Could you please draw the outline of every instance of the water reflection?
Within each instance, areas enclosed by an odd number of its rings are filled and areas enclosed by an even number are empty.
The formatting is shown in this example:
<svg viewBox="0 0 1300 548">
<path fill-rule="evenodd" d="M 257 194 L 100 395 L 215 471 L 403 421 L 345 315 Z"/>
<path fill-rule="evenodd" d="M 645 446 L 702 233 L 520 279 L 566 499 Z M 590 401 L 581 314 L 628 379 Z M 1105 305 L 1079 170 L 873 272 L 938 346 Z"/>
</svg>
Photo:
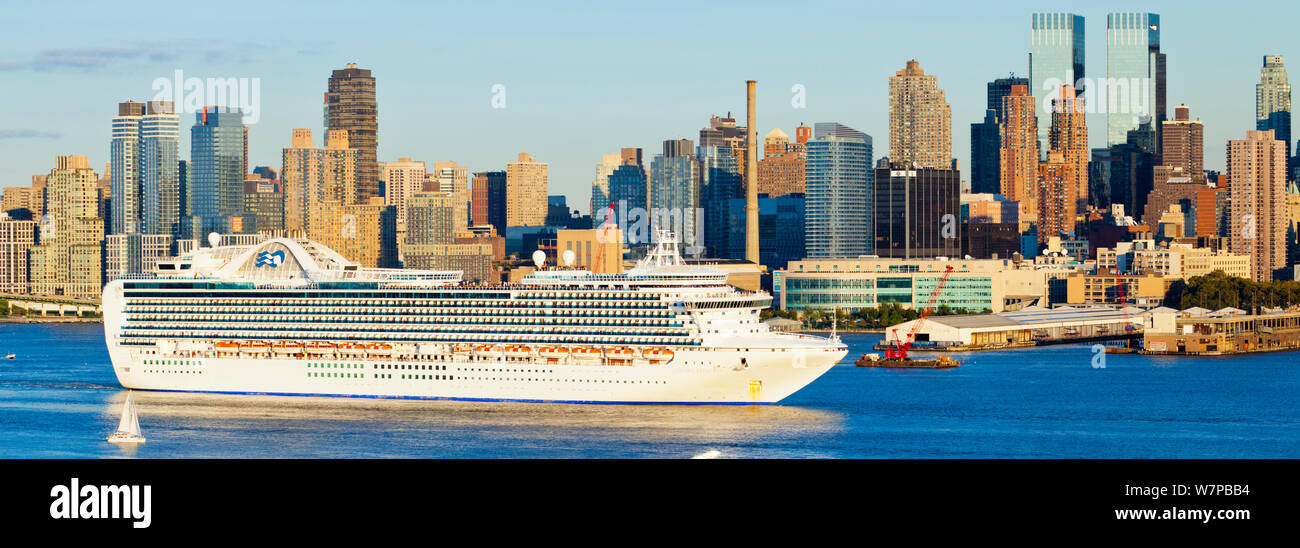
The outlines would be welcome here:
<svg viewBox="0 0 1300 548">
<path fill-rule="evenodd" d="M 135 401 L 147 442 L 139 456 L 438 456 L 515 457 L 658 456 L 684 458 L 735 445 L 791 445 L 791 456 L 799 455 L 797 441 L 842 431 L 845 418 L 841 413 L 787 406 L 670 406 L 554 404 L 206 394 L 135 391 Z M 109 397 L 102 411 L 106 418 L 119 416 L 127 392 L 123 390 Z M 240 447 L 231 455 L 231 448 L 219 448 L 224 441 Z"/>
</svg>

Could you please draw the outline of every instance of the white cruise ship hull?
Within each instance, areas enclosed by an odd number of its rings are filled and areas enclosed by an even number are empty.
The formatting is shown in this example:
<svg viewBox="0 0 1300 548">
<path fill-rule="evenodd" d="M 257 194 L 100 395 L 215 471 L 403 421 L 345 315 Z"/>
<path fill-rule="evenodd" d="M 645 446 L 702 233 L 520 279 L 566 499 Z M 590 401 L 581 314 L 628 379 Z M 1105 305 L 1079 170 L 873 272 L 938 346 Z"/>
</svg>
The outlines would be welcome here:
<svg viewBox="0 0 1300 548">
<path fill-rule="evenodd" d="M 282 395 L 576 403 L 669 404 L 772 404 L 780 401 L 825 373 L 847 353 L 841 349 L 767 349 L 683 351 L 669 364 L 612 365 L 572 363 L 546 364 L 527 361 L 452 359 L 448 361 L 417 361 L 367 359 L 339 356 L 330 358 L 186 357 L 118 347 L 111 352 L 117 380 L 126 388 L 144 390 Z"/>
</svg>

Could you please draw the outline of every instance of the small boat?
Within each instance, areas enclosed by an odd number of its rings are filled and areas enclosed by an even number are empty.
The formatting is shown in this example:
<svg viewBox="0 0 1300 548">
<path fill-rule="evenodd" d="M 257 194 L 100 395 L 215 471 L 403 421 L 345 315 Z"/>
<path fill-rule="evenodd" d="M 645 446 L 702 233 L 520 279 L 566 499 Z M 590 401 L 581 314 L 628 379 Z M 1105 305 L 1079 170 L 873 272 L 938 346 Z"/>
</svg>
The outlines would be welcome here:
<svg viewBox="0 0 1300 548">
<path fill-rule="evenodd" d="M 506 357 L 513 358 L 528 358 L 531 352 L 531 348 L 527 346 L 510 346 L 505 348 L 504 352 Z"/>
<path fill-rule="evenodd" d="M 271 352 L 271 345 L 264 341 L 248 341 L 239 345 L 239 347 L 241 352 L 247 354 L 263 354 Z"/>
<path fill-rule="evenodd" d="M 369 354 L 376 355 L 391 355 L 393 352 L 393 347 L 391 344 L 383 343 L 374 343 L 366 345 L 366 349 Z"/>
<path fill-rule="evenodd" d="M 215 344 L 217 352 L 222 354 L 237 353 L 240 346 L 238 342 L 232 341 L 220 341 Z"/>
<path fill-rule="evenodd" d="M 624 347 L 608 349 L 605 354 L 608 361 L 617 364 L 622 364 L 630 362 L 636 355 L 636 351 L 631 348 Z"/>
<path fill-rule="evenodd" d="M 503 350 L 500 346 L 480 345 L 474 348 L 474 352 L 477 356 L 484 357 L 495 357 L 500 356 Z"/>
<path fill-rule="evenodd" d="M 366 354 L 366 345 L 358 343 L 343 343 L 337 346 L 339 354 L 356 355 Z"/>
<path fill-rule="evenodd" d="M 469 345 L 455 345 L 453 351 L 454 355 L 463 356 L 469 355 L 472 351 L 473 347 Z"/>
<path fill-rule="evenodd" d="M 10 353 L 5 356 L 5 359 L 12 360 L 13 360 L 17 357 L 16 356 L 14 353 Z"/>
<path fill-rule="evenodd" d="M 561 347 L 541 347 L 539 350 L 539 355 L 544 358 L 549 359 L 559 359 L 567 356 L 569 352 L 567 348 Z"/>
<path fill-rule="evenodd" d="M 585 359 L 600 359 L 602 356 L 602 352 L 600 348 L 590 347 L 576 347 L 571 350 L 571 354 L 574 358 Z"/>
<path fill-rule="evenodd" d="M 132 392 L 128 392 L 127 398 L 123 408 L 117 431 L 110 435 L 106 441 L 117 444 L 130 445 L 136 445 L 144 443 L 145 439 L 142 435 L 138 421 L 138 417 L 132 399 Z"/>
</svg>

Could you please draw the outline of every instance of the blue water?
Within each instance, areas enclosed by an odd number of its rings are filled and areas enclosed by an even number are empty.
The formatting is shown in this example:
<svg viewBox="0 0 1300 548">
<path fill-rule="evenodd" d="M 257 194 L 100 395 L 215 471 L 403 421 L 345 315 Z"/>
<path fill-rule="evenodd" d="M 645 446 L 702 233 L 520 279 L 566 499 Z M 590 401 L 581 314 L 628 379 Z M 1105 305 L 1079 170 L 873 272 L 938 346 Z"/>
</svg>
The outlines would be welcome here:
<svg viewBox="0 0 1300 548">
<path fill-rule="evenodd" d="M 1094 353 L 1086 345 L 968 354 L 965 366 L 954 370 L 886 370 L 839 366 L 778 406 L 738 407 L 569 405 L 215 395 L 137 392 L 136 399 L 147 444 L 131 452 L 103 441 L 114 430 L 125 394 L 111 373 L 100 324 L 0 324 L 0 354 L 16 352 L 17 360 L 0 360 L 0 458 L 200 457 L 474 457 L 495 458 L 690 457 L 707 453 L 732 458 L 1103 457 L 1107 458 L 1300 457 L 1300 352 L 1217 358 L 1175 358 L 1106 354 L 1104 367 L 1094 367 Z M 877 342 L 878 335 L 845 335 L 851 360 Z"/>
</svg>

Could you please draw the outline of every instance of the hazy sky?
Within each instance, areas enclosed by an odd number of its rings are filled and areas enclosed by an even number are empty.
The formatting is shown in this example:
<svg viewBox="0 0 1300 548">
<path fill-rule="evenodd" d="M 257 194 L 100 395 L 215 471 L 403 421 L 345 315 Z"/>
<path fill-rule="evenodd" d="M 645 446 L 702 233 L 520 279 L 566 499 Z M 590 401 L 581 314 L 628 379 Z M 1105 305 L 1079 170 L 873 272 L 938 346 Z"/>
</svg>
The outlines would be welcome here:
<svg viewBox="0 0 1300 548">
<path fill-rule="evenodd" d="M 110 122 L 119 101 L 153 99 L 155 79 L 175 77 L 258 79 L 259 121 L 250 126 L 251 164 L 281 167 L 280 150 L 289 143 L 292 128 L 311 128 L 321 142 L 322 100 L 330 72 L 352 61 L 375 72 L 379 107 L 379 159 L 455 160 L 475 171 L 501 169 L 522 150 L 550 164 L 550 190 L 586 212 L 596 161 L 623 146 L 645 147 L 647 163 L 666 138 L 696 138 L 710 115 L 731 112 L 744 125 L 745 79 L 758 80 L 759 137 L 778 125 L 789 135 L 800 122 L 836 121 L 872 135 L 877 159 L 888 152 L 888 77 L 914 57 L 928 74 L 935 74 L 952 107 L 954 155 L 969 179 L 969 124 L 983 119 L 986 82 L 1009 73 L 1027 76 L 1030 14 L 1039 11 L 1071 11 L 1087 18 L 1086 72 L 1092 77 L 1105 76 L 1105 14 L 1115 11 L 1147 11 L 1161 15 L 1162 50 L 1168 55 L 1168 106 L 1187 103 L 1206 124 L 1206 168 L 1223 169 L 1226 141 L 1254 128 L 1254 90 L 1264 54 L 1282 54 L 1300 75 L 1300 4 L 1293 1 L 1193 2 L 903 2 L 573 2 L 317 2 L 289 5 L 278 2 L 164 3 L 25 3 L 6 6 L 0 45 L 0 186 L 27 185 L 32 174 L 48 173 L 57 154 L 88 155 L 98 171 L 108 160 Z M 1105 118 L 1089 116 L 1091 145 L 1104 146 Z M 188 159 L 191 115 L 182 115 L 181 158 Z M 798 83 L 806 88 L 806 108 L 792 108 L 791 88 Z M 493 108 L 493 85 L 505 85 L 505 108 Z"/>
</svg>

